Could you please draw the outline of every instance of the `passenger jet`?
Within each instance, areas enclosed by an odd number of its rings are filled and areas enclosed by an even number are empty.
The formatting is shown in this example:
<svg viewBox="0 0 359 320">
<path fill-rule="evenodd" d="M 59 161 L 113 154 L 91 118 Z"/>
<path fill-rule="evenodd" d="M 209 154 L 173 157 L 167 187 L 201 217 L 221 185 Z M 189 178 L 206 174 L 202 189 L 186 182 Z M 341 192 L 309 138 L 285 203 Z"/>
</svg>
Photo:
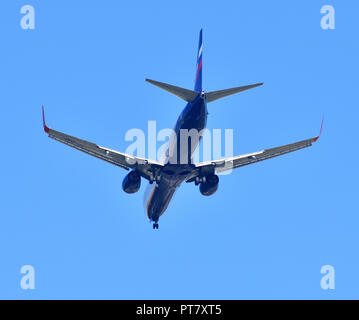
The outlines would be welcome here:
<svg viewBox="0 0 359 320">
<path fill-rule="evenodd" d="M 148 218 L 153 224 L 153 229 L 158 229 L 158 222 L 160 217 L 166 210 L 177 188 L 184 182 L 194 182 L 196 186 L 199 185 L 199 189 L 202 195 L 209 196 L 217 191 L 219 180 L 217 173 L 237 168 L 308 147 L 318 140 L 322 130 L 323 122 L 318 136 L 290 144 L 232 157 L 209 161 L 193 163 L 193 154 L 198 144 L 193 148 L 187 154 L 189 160 L 187 163 L 171 161 L 171 155 L 168 151 L 163 160 L 159 161 L 142 158 L 110 149 L 60 132 L 49 128 L 45 123 L 44 108 L 42 108 L 43 124 L 44 130 L 49 137 L 88 154 L 130 171 L 123 180 L 122 187 L 126 193 L 136 193 L 140 188 L 142 177 L 149 182 L 145 205 Z M 222 90 L 207 92 L 202 88 L 202 56 L 203 52 L 202 41 L 202 29 L 199 36 L 199 41 L 194 89 L 191 90 L 148 79 L 146 81 L 182 99 L 187 102 L 175 125 L 174 131 L 177 137 L 169 146 L 169 150 L 178 149 L 181 129 L 195 129 L 199 132 L 206 127 L 207 117 L 207 103 L 250 89 L 260 86 L 264 83 L 259 83 Z M 176 157 L 182 157 L 177 152 Z"/>
</svg>

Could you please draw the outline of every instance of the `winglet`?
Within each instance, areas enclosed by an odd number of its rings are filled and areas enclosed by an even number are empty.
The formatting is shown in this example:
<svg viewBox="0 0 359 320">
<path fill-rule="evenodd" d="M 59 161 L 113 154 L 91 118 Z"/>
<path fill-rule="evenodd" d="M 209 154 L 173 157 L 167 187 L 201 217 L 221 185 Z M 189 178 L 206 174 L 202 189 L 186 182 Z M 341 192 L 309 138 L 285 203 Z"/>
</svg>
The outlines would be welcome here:
<svg viewBox="0 0 359 320">
<path fill-rule="evenodd" d="M 319 138 L 321 136 L 323 127 L 324 120 L 324 116 L 323 114 L 322 121 L 319 135 L 318 136 L 314 138 L 314 142 L 316 142 Z"/>
<path fill-rule="evenodd" d="M 44 131 L 47 133 L 49 133 L 49 129 L 50 130 L 46 125 L 44 111 L 44 107 L 42 104 L 42 110 L 43 124 Z"/>
</svg>

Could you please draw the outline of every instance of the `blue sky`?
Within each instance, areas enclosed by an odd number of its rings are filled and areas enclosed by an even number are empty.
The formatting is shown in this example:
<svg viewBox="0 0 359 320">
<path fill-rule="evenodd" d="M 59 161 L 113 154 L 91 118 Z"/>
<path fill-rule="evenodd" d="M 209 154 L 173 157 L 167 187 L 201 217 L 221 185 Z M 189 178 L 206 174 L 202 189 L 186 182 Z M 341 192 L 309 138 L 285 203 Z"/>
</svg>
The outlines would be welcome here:
<svg viewBox="0 0 359 320">
<path fill-rule="evenodd" d="M 35 299 L 178 299 L 308 299 L 359 298 L 358 213 L 357 124 L 358 120 L 358 1 L 231 1 L 131 2 L 109 1 L 24 1 L 6 0 L 0 4 L 0 28 L 1 32 L 0 75 L 1 134 L 2 138 L 0 224 L 0 298 Z M 145 180 L 138 194 L 128 196 L 120 188 L 125 171 L 48 139 L 41 129 L 41 104 L 45 105 L 48 125 L 58 130 L 122 151 L 130 144 L 124 140 L 126 131 L 133 128 L 147 129 L 147 120 L 156 120 L 158 129 L 171 128 L 184 105 L 183 101 L 146 83 L 146 77 L 189 88 L 193 87 L 198 36 L 201 26 L 204 31 L 203 64 L 203 83 L 206 90 L 215 90 L 263 81 L 265 86 L 209 104 L 208 128 L 234 128 L 234 154 L 251 152 L 315 136 L 319 133 L 321 118 L 325 115 L 323 136 L 313 147 L 285 156 L 238 169 L 230 175 L 221 177 L 219 190 L 212 197 L 204 198 L 193 184 L 183 185 L 176 194 L 168 210 L 160 221 L 160 230 L 154 231 L 146 218 L 142 203 Z M 36 290 L 20 289 L 20 267 L 28 264 L 35 267 Z M 322 30 L 320 8 L 326 4 L 332 4 L 336 11 L 336 30 Z M 20 8 L 26 4 L 35 6 L 36 30 L 22 30 Z M 322 290 L 320 268 L 328 264 L 335 268 L 335 290 Z"/>
</svg>

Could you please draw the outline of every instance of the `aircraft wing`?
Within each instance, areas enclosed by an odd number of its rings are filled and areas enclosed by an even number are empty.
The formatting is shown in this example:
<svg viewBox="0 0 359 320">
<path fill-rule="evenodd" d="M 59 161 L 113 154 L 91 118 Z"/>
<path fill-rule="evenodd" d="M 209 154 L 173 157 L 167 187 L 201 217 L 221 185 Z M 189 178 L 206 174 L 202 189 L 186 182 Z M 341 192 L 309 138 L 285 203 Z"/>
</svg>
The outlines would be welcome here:
<svg viewBox="0 0 359 320">
<path fill-rule="evenodd" d="M 203 176 L 207 174 L 216 172 L 218 173 L 237 168 L 247 165 L 279 156 L 302 149 L 310 146 L 317 141 L 322 131 L 323 121 L 321 127 L 320 134 L 316 137 L 285 145 L 264 150 L 256 152 L 250 153 L 228 158 L 218 159 L 220 160 L 202 162 L 195 164 L 196 170 L 187 181 L 188 182 L 194 181 L 197 176 Z"/>
<path fill-rule="evenodd" d="M 141 158 L 117 151 L 107 148 L 101 146 L 63 133 L 49 128 L 46 126 L 44 112 L 43 108 L 43 124 L 44 130 L 48 135 L 51 138 L 83 152 L 100 159 L 120 167 L 127 170 L 132 169 L 136 169 L 141 175 L 143 177 L 150 180 L 163 165 L 159 162 L 143 158 Z"/>
</svg>

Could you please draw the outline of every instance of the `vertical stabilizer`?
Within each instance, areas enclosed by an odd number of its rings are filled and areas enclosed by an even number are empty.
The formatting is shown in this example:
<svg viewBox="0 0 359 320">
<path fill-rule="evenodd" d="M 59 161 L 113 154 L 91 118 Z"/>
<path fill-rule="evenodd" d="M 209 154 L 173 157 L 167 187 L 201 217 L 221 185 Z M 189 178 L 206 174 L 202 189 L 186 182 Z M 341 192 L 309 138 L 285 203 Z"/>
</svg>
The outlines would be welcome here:
<svg viewBox="0 0 359 320">
<path fill-rule="evenodd" d="M 202 29 L 200 30 L 199 39 L 199 43 L 197 57 L 197 63 L 196 74 L 194 91 L 199 92 L 203 91 L 202 90 Z"/>
</svg>

